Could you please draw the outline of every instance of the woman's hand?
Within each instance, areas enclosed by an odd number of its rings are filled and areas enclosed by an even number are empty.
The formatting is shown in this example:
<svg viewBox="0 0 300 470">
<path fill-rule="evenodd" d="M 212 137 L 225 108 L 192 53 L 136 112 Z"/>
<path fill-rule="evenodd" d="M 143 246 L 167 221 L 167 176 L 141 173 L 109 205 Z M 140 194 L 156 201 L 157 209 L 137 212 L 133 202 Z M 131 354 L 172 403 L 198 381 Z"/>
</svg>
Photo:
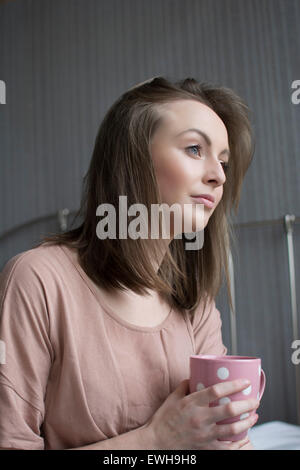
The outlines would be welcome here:
<svg viewBox="0 0 300 470">
<path fill-rule="evenodd" d="M 248 438 L 247 442 L 242 446 L 241 446 L 239 450 L 255 450 L 255 449 L 249 438 Z"/>
<path fill-rule="evenodd" d="M 193 393 L 189 393 L 189 380 L 185 379 L 169 396 L 152 417 L 147 424 L 153 440 L 155 449 L 193 449 L 236 450 L 240 449 L 247 450 L 251 448 L 248 437 L 240 441 L 218 441 L 219 437 L 224 439 L 228 436 L 246 431 L 256 423 L 256 415 L 228 424 L 215 424 L 225 419 L 239 416 L 244 413 L 258 409 L 259 401 L 255 399 L 236 401 L 210 408 L 208 404 L 246 388 L 250 385 L 240 380 L 222 382 Z"/>
</svg>

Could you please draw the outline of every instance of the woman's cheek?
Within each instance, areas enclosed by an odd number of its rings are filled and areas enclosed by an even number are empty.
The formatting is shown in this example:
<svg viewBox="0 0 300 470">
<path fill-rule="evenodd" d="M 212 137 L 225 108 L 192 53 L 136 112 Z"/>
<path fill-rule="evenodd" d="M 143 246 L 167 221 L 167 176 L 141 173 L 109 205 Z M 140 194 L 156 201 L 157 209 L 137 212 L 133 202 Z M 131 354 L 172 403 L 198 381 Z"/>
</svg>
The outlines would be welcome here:
<svg viewBox="0 0 300 470">
<path fill-rule="evenodd" d="M 157 179 L 158 183 L 164 202 L 171 204 L 177 201 L 179 196 L 180 196 L 181 188 L 183 188 L 183 180 L 182 171 L 178 168 L 175 167 L 171 169 L 170 168 L 160 169 L 157 173 Z"/>
</svg>

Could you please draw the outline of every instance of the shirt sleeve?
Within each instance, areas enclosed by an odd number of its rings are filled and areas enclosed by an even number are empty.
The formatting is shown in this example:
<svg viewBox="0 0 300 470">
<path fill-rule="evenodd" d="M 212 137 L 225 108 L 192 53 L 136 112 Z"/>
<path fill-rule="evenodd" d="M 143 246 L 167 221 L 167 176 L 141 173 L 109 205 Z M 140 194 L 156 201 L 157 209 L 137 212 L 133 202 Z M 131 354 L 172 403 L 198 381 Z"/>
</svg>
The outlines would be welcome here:
<svg viewBox="0 0 300 470">
<path fill-rule="evenodd" d="M 13 449 L 38 450 L 44 450 L 44 441 L 41 430 L 45 412 L 44 401 L 48 377 L 53 357 L 53 351 L 49 337 L 49 321 L 46 298 L 43 283 L 29 253 L 25 252 L 12 258 L 5 266 L 0 275 L 0 339 L 5 352 L 0 359 L 0 447 Z"/>
<path fill-rule="evenodd" d="M 195 346 L 195 354 L 197 355 L 201 354 L 222 355 L 227 355 L 227 348 L 223 345 L 221 326 L 222 328 L 222 322 L 220 312 L 216 307 L 215 300 L 208 302 L 204 312 L 202 303 L 200 303 L 200 307 L 196 310 L 192 323 Z"/>
</svg>

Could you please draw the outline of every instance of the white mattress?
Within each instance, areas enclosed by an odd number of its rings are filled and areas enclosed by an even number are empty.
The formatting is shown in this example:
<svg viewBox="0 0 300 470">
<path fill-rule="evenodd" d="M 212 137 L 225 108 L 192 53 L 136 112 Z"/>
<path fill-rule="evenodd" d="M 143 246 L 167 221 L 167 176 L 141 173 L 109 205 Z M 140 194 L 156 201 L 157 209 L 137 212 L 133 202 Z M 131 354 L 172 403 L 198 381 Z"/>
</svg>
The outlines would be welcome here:
<svg viewBox="0 0 300 470">
<path fill-rule="evenodd" d="M 300 450 L 300 426 L 295 425 L 279 421 L 273 421 L 254 426 L 248 431 L 248 435 L 253 445 L 256 450 Z"/>
</svg>

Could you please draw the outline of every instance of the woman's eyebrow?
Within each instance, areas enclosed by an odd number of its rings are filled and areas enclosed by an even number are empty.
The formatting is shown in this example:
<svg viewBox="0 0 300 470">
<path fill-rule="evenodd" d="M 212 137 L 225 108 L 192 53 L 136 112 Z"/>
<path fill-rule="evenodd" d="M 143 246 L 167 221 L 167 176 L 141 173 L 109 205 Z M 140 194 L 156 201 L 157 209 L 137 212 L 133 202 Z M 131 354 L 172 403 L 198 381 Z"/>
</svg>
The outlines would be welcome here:
<svg viewBox="0 0 300 470">
<path fill-rule="evenodd" d="M 211 147 L 212 143 L 211 144 L 211 140 L 207 134 L 199 129 L 195 128 L 191 128 L 186 130 L 185 130 L 176 135 L 175 137 L 178 137 L 183 134 L 187 132 L 192 132 L 192 131 L 197 133 L 204 138 L 208 146 Z M 221 151 L 219 155 L 226 154 L 230 157 L 230 153 L 229 149 L 225 149 Z"/>
</svg>

